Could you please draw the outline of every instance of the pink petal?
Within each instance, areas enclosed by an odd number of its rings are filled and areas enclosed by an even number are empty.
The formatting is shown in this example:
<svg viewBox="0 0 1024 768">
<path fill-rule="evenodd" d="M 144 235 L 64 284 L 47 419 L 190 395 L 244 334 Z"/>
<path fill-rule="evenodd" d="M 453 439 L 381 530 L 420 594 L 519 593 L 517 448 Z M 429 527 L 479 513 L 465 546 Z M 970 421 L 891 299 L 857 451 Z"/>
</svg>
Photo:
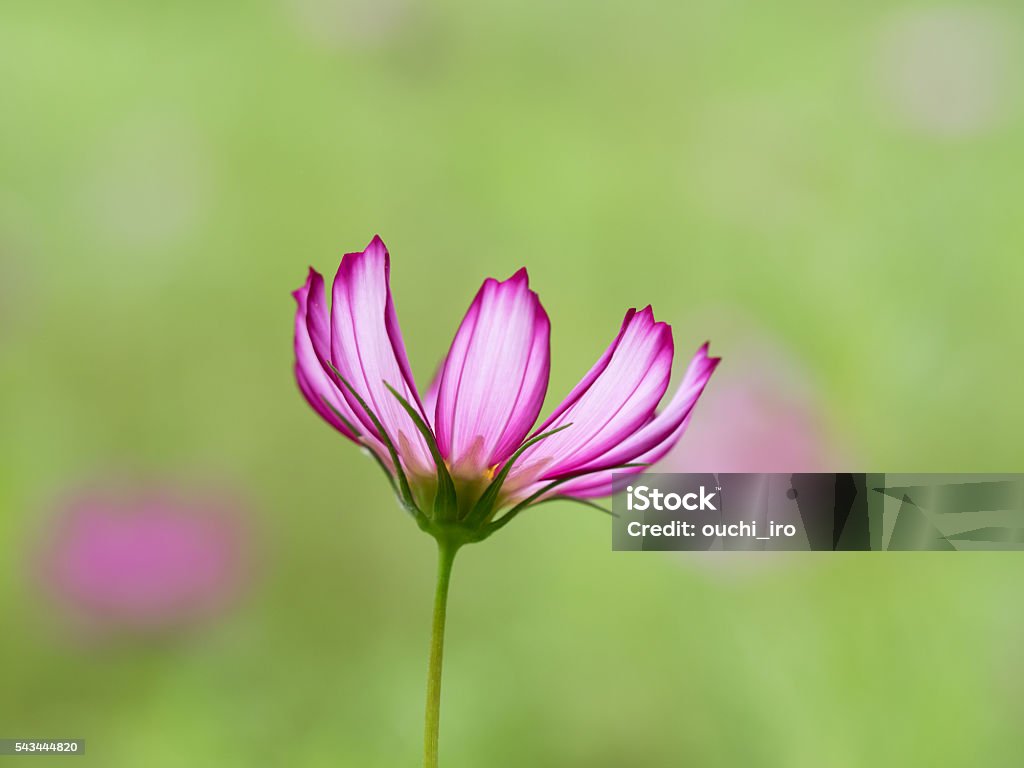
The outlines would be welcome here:
<svg viewBox="0 0 1024 768">
<path fill-rule="evenodd" d="M 550 495 L 568 496 L 578 498 L 598 498 L 611 496 L 613 492 L 613 476 L 634 475 L 645 471 L 647 467 L 640 466 L 626 468 L 599 470 L 568 482 L 554 489 Z M 670 438 L 646 453 L 635 457 L 628 462 L 649 465 L 660 460 L 685 431 L 691 420 L 693 411 L 691 410 Z M 538 490 L 540 485 L 532 490 Z"/>
<path fill-rule="evenodd" d="M 334 281 L 331 315 L 331 361 L 376 414 L 407 467 L 415 473 L 432 474 L 434 465 L 427 446 L 412 420 L 384 383 L 390 384 L 422 413 L 422 407 L 410 369 L 393 304 L 389 283 L 390 259 L 383 242 L 376 236 L 362 253 L 345 253 Z M 343 395 L 367 434 L 376 435 L 377 430 L 354 396 L 345 388 Z"/>
<path fill-rule="evenodd" d="M 609 348 L 567 398 L 536 432 L 543 432 L 569 423 L 570 427 L 545 439 L 524 453 L 511 473 L 513 477 L 533 476 L 537 480 L 567 475 L 586 466 L 619 444 L 652 419 L 656 406 L 664 394 L 670 378 L 673 349 L 671 330 L 667 324 L 655 322 L 652 310 L 648 307 L 640 312 L 631 309 L 624 319 L 620 332 Z"/>
<path fill-rule="evenodd" d="M 684 424 L 721 359 L 708 357 L 708 344 L 704 344 L 697 352 L 690 362 L 681 382 L 668 406 L 649 422 L 612 448 L 583 467 L 579 471 L 618 466 L 627 463 L 641 461 L 640 457 L 663 456 L 682 436 Z M 650 463 L 654 459 L 646 458 L 644 463 Z"/>
<path fill-rule="evenodd" d="M 474 475 L 507 459 L 520 445 L 536 421 L 547 389 L 550 358 L 550 322 L 535 292 L 529 290 L 527 270 L 522 269 L 504 283 L 488 278 L 477 294 L 457 332 L 446 360 L 439 385 L 435 421 L 440 450 L 456 473 Z"/>
<path fill-rule="evenodd" d="M 591 473 L 569 481 L 553 490 L 551 494 L 581 498 L 610 496 L 612 492 L 612 476 L 635 474 L 644 471 L 645 467 L 637 467 L 613 469 L 627 463 L 652 464 L 661 459 L 681 438 L 690 422 L 696 403 L 721 359 L 708 357 L 708 345 L 704 344 L 691 361 L 669 405 L 646 424 L 613 448 L 576 471 Z M 516 493 L 517 498 L 524 498 L 544 486 L 543 481 Z"/>
<path fill-rule="evenodd" d="M 324 282 L 322 276 L 311 268 L 306 281 L 301 288 L 293 292 L 297 305 L 294 330 L 295 374 L 301 392 L 316 412 L 337 430 L 351 439 L 356 440 L 356 434 L 324 403 L 325 399 L 352 424 L 358 424 L 358 420 L 324 368 L 317 354 L 316 346 L 324 353 L 329 343 L 329 328 L 327 312 L 324 302 Z"/>
</svg>

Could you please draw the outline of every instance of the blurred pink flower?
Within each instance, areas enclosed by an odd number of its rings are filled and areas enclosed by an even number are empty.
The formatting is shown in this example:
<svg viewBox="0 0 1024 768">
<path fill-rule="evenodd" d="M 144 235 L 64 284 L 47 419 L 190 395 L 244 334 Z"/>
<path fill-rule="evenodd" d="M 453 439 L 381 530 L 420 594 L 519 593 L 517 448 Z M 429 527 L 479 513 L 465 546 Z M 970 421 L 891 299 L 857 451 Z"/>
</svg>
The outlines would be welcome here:
<svg viewBox="0 0 1024 768">
<path fill-rule="evenodd" d="M 812 388 L 798 366 L 788 356 L 777 349 L 762 350 L 747 349 L 735 355 L 736 364 L 722 373 L 715 388 L 704 396 L 701 412 L 690 426 L 686 437 L 664 461 L 664 471 L 685 472 L 826 472 L 838 470 L 844 457 L 829 432 L 827 412 L 813 395 Z"/>
<path fill-rule="evenodd" d="M 71 622 L 91 631 L 155 631 L 185 627 L 219 615 L 236 598 L 248 575 L 248 535 L 239 503 L 211 495 L 187 495 L 161 489 L 145 488 L 126 491 L 110 488 L 80 492 L 66 498 L 58 507 L 37 563 L 44 586 Z"/>
</svg>

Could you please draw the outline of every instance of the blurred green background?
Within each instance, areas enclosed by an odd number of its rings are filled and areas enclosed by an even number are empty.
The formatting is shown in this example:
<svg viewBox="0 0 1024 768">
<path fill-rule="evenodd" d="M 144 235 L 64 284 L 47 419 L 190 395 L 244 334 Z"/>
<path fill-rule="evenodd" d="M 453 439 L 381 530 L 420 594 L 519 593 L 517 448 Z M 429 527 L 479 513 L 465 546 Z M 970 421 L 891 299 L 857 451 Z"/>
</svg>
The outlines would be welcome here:
<svg viewBox="0 0 1024 768">
<path fill-rule="evenodd" d="M 89 766 L 411 766 L 419 764 L 434 547 L 398 509 L 377 470 L 305 406 L 291 377 L 292 298 L 310 263 L 331 276 L 343 251 L 360 249 L 378 231 L 392 251 L 395 300 L 416 375 L 425 386 L 481 280 L 527 266 L 554 324 L 550 410 L 610 341 L 626 308 L 652 303 L 686 355 L 708 337 L 725 362 L 710 384 L 708 416 L 716 389 L 757 391 L 779 365 L 801 382 L 797 402 L 847 468 L 889 471 L 1020 471 L 1024 198 L 1024 13 L 1019 5 L 780 2 L 487 3 L 386 0 L 136 3 L 7 0 L 0 9 L 0 570 L 0 737 L 86 737 Z M 450 606 L 441 744 L 443 766 L 1008 766 L 1020 764 L 1024 560 L 1012 553 L 805 555 L 784 559 L 612 554 L 606 519 L 562 502 L 537 508 L 493 539 L 459 555 Z M 83 644 L 66 631 L 32 576 L 35 542 L 47 535 L 55 498 L 77 484 L 110 477 L 221 485 L 249 498 L 259 566 L 244 600 L 217 621 L 175 636 Z M 728 429 L 742 443 L 745 421 L 700 422 L 701 435 Z"/>
</svg>

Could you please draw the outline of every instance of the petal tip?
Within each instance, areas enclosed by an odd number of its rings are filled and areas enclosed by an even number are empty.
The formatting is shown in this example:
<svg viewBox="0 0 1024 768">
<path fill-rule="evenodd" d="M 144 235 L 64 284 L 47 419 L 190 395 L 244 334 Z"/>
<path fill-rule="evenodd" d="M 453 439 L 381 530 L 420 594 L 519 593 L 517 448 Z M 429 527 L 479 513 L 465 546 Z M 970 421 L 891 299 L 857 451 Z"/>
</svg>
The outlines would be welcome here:
<svg viewBox="0 0 1024 768">
<path fill-rule="evenodd" d="M 389 256 L 387 248 L 380 236 L 375 234 L 366 246 L 360 251 L 347 252 L 343 254 L 342 261 L 338 268 L 352 269 L 359 263 L 368 258 L 382 257 L 388 262 Z"/>
<path fill-rule="evenodd" d="M 702 354 L 705 359 L 711 366 L 712 370 L 721 362 L 722 358 L 720 357 L 712 357 L 710 354 L 710 341 L 706 341 L 698 350 L 698 354 Z"/>
<path fill-rule="evenodd" d="M 722 357 L 713 357 L 707 354 L 706 344 L 698 354 L 703 353 L 700 362 L 702 366 L 700 375 L 706 382 L 717 368 L 722 361 Z"/>
<path fill-rule="evenodd" d="M 306 299 L 311 288 L 314 283 L 320 276 L 318 272 L 311 266 L 307 269 L 307 275 L 303 284 L 298 288 L 291 292 L 292 297 L 300 304 Z"/>
</svg>

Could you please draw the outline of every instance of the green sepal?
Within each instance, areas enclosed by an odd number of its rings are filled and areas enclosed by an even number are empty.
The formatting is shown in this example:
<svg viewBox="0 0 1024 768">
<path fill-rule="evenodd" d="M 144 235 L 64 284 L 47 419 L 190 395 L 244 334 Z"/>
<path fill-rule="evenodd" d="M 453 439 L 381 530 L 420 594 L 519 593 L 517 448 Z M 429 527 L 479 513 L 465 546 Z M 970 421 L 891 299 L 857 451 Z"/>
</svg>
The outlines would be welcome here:
<svg viewBox="0 0 1024 768">
<path fill-rule="evenodd" d="M 411 489 L 394 445 L 379 419 L 355 389 L 332 363 L 327 361 L 332 370 L 339 380 L 350 392 L 370 419 L 376 429 L 381 440 L 385 445 L 393 464 L 398 483 L 399 498 L 408 511 L 419 519 L 423 514 L 416 504 Z M 375 455 L 379 462 L 379 457 Z"/>
<path fill-rule="evenodd" d="M 571 422 L 533 437 L 522 444 L 505 462 L 500 472 L 493 479 L 467 515 L 465 521 L 471 525 L 481 523 L 489 519 L 493 512 L 501 489 L 515 461 L 530 447 L 538 442 L 571 426 Z"/>
<path fill-rule="evenodd" d="M 340 412 L 334 405 L 329 402 L 325 396 L 321 395 L 321 400 L 346 427 L 358 438 L 362 436 L 362 432 Z"/>
<path fill-rule="evenodd" d="M 645 463 L 627 463 L 621 465 L 586 471 L 571 474 L 553 481 L 548 484 L 511 508 L 500 518 L 489 525 L 484 530 L 484 537 L 489 536 L 506 525 L 523 510 L 535 503 L 537 499 L 559 486 L 571 480 L 598 472 L 615 471 L 613 470 L 650 466 Z"/>
<path fill-rule="evenodd" d="M 437 468 L 437 489 L 434 500 L 432 519 L 437 520 L 452 519 L 457 510 L 455 486 L 432 432 L 417 409 L 393 387 L 385 380 L 384 384 L 399 402 L 410 417 L 426 443 Z"/>
</svg>

